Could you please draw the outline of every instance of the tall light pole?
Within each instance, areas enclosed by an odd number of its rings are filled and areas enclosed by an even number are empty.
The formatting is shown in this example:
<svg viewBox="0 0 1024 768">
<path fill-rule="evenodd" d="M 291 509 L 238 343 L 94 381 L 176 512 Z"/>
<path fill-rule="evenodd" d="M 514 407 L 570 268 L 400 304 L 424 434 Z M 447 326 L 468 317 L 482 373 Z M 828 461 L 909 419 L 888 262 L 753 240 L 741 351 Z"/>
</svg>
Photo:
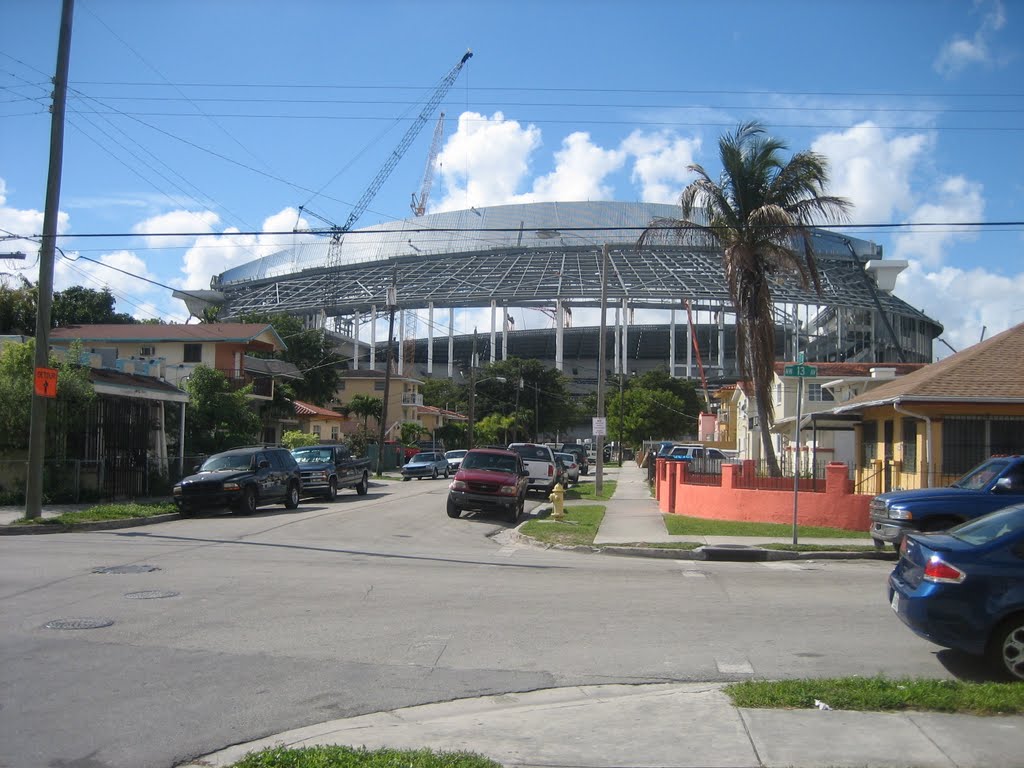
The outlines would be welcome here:
<svg viewBox="0 0 1024 768">
<path fill-rule="evenodd" d="M 383 399 L 379 430 L 377 474 L 378 479 L 383 473 L 383 458 L 390 391 L 394 321 L 397 302 L 397 267 L 393 273 L 392 285 L 387 289 L 387 301 L 389 308 L 389 325 L 388 330 Z"/>
<path fill-rule="evenodd" d="M 34 364 L 36 370 L 48 368 L 53 279 L 62 167 L 64 126 L 74 0 L 63 0 L 52 105 L 49 164 L 40 254 Z M 25 517 L 34 519 L 41 517 L 47 398 L 33 393 L 31 409 Z"/>
<path fill-rule="evenodd" d="M 601 289 L 601 311 L 599 337 L 599 362 L 597 400 L 597 416 L 601 418 L 604 414 L 605 361 L 606 347 L 605 330 L 606 326 L 607 274 L 609 253 L 607 243 L 602 248 Z M 596 435 L 596 453 L 595 492 L 600 495 L 603 488 L 603 455 L 604 435 Z"/>
</svg>

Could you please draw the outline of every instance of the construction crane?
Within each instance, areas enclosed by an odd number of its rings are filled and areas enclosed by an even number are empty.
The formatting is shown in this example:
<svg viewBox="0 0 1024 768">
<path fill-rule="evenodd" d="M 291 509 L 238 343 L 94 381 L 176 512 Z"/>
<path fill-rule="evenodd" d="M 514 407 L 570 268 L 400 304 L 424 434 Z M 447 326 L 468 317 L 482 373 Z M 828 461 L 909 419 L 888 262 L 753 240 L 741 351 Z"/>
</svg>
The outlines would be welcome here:
<svg viewBox="0 0 1024 768">
<path fill-rule="evenodd" d="M 419 195 L 413 193 L 410 207 L 416 218 L 424 215 L 432 186 L 435 165 L 444 131 L 445 112 L 441 112 L 438 119 L 434 132 L 429 152 Z"/>
<path fill-rule="evenodd" d="M 335 266 L 340 263 L 341 245 L 344 234 L 349 231 L 364 212 L 433 113 L 452 87 L 464 65 L 473 55 L 472 50 L 467 50 L 458 63 L 444 76 L 404 135 L 355 205 L 344 223 L 340 226 L 331 223 L 325 218 L 303 206 L 299 206 L 299 217 L 305 212 L 330 225 L 331 239 L 326 266 Z"/>
</svg>

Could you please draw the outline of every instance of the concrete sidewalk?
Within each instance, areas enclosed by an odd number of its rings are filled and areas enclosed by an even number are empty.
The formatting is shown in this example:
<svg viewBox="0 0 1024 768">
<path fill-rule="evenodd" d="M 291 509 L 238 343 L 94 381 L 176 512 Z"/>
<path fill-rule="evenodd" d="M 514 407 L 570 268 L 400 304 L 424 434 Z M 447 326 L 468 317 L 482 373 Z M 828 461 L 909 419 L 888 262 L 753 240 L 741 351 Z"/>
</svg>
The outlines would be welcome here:
<svg viewBox="0 0 1024 768">
<path fill-rule="evenodd" d="M 356 747 L 478 752 L 506 766 L 561 766 L 567 768 L 681 768 L 718 766 L 726 768 L 878 766 L 937 768 L 1024 767 L 1024 717 L 975 717 L 909 712 L 892 714 L 836 711 L 737 709 L 717 684 L 676 684 L 587 686 L 498 695 L 407 708 L 327 722 L 235 746 L 201 758 L 181 768 L 218 768 L 229 766 L 248 753 L 277 746 L 298 747 L 335 744 Z"/>
</svg>

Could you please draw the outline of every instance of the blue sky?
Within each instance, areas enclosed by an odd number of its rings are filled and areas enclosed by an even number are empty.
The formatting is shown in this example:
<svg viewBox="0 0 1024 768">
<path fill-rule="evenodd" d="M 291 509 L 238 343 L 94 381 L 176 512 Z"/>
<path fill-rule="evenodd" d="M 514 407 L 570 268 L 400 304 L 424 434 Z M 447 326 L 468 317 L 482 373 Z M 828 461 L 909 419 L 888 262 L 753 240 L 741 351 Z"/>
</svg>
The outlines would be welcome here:
<svg viewBox="0 0 1024 768">
<path fill-rule="evenodd" d="M 174 287 L 207 287 L 212 274 L 291 244 L 293 236 L 237 233 L 291 232 L 300 204 L 340 224 L 400 139 L 425 96 L 469 47 L 474 54 L 445 101 L 445 139 L 428 211 L 538 200 L 676 201 L 695 161 L 717 176 L 716 138 L 743 120 L 757 119 L 793 149 L 816 149 L 832 163 L 832 191 L 853 201 L 856 236 L 882 243 L 887 258 L 908 260 L 895 293 L 946 325 L 945 340 L 957 350 L 1024 320 L 1024 226 L 893 228 L 896 223 L 1024 222 L 1024 2 L 965 0 L 721 2 L 329 2 L 76 0 L 61 203 L 61 247 L 69 257 L 81 255 Z M 55 66 L 60 0 L 0 0 L 0 229 L 20 235 L 41 232 L 49 143 L 48 80 Z M 187 311 L 167 290 L 90 262 L 57 259 L 56 286 L 111 287 L 120 312 L 184 321 Z M 419 190 L 433 127 L 431 119 L 356 226 L 408 217 L 411 194 Z M 25 250 L 27 261 L 0 260 L 0 272 L 37 277 L 36 245 L 8 240 L 0 251 Z M 146 237 L 156 232 L 206 233 L 173 238 Z M 471 330 L 469 314 L 457 321 L 459 331 Z"/>
</svg>

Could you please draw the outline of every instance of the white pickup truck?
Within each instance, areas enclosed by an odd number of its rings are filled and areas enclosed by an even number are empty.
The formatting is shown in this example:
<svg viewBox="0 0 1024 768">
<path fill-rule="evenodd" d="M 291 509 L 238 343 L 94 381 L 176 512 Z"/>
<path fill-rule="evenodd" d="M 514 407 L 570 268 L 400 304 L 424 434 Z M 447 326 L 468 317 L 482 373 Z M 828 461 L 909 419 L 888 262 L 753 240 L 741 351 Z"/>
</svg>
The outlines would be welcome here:
<svg viewBox="0 0 1024 768">
<path fill-rule="evenodd" d="M 557 474 L 553 452 L 545 445 L 526 443 L 513 443 L 508 446 L 509 450 L 518 453 L 522 460 L 525 468 L 529 471 L 528 490 L 539 490 L 549 495 L 557 481 Z"/>
</svg>

